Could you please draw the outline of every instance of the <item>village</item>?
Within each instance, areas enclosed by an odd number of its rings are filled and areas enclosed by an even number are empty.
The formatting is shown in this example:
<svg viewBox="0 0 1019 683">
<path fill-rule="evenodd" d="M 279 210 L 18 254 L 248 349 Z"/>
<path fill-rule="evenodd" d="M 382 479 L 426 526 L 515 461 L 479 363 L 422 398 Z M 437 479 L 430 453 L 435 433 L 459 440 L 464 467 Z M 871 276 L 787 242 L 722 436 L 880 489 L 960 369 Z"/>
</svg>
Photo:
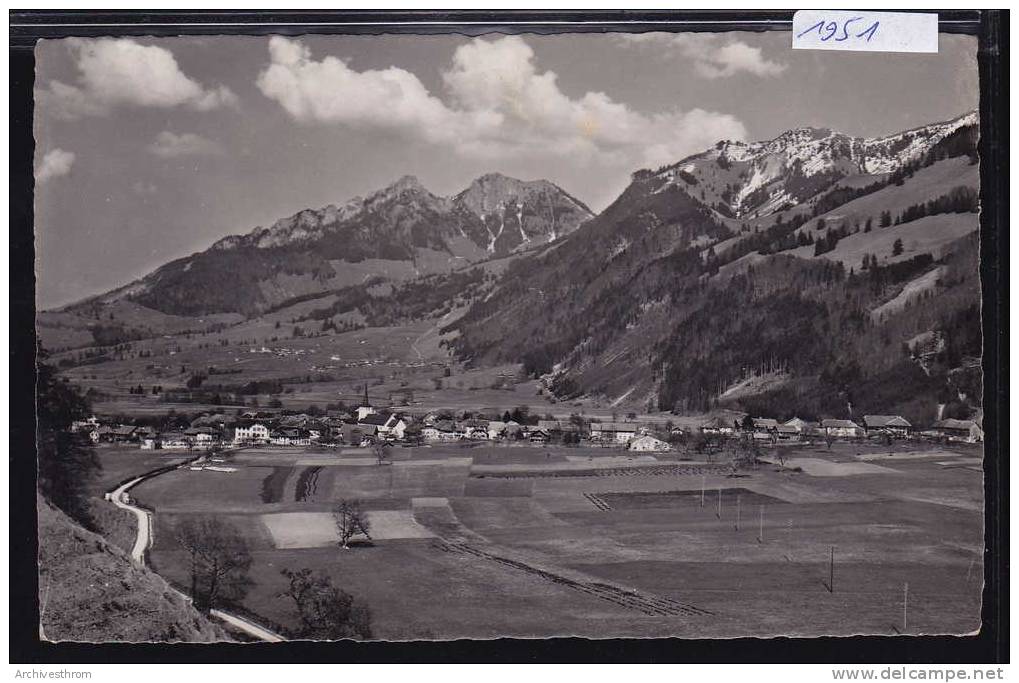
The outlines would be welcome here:
<svg viewBox="0 0 1019 683">
<path fill-rule="evenodd" d="M 207 411 L 179 429 L 161 432 L 151 425 L 118 423 L 94 417 L 74 423 L 72 428 L 96 443 L 137 443 L 142 450 L 191 451 L 250 446 L 307 447 L 368 446 L 383 443 L 411 446 L 439 442 L 497 442 L 520 446 L 552 444 L 600 446 L 638 452 L 666 452 L 704 440 L 750 438 L 762 445 L 808 443 L 812 441 L 919 440 L 935 443 L 982 443 L 984 434 L 978 421 L 947 418 L 919 428 L 900 415 L 864 415 L 859 420 L 830 418 L 815 422 L 795 417 L 788 420 L 735 414 L 711 417 L 699 424 L 677 426 L 673 420 L 657 416 L 638 417 L 631 412 L 624 421 L 594 418 L 573 414 L 566 418 L 533 414 L 524 406 L 502 414 L 465 411 L 437 410 L 417 415 L 401 409 L 372 406 L 366 392 L 359 405 L 350 410 L 301 412 L 281 410 L 239 410 L 234 414 Z"/>
</svg>

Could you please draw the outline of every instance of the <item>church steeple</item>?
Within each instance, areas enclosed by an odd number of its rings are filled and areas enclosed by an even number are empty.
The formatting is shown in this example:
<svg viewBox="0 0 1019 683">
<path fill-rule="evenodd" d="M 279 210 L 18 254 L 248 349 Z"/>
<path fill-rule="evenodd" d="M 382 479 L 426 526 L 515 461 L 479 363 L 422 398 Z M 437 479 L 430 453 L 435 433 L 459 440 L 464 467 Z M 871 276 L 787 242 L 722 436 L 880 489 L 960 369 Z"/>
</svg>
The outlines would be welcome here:
<svg viewBox="0 0 1019 683">
<path fill-rule="evenodd" d="M 359 422 L 369 415 L 374 414 L 377 412 L 371 405 L 369 400 L 367 383 L 364 384 L 364 397 L 361 405 L 357 409 L 357 418 Z"/>
</svg>

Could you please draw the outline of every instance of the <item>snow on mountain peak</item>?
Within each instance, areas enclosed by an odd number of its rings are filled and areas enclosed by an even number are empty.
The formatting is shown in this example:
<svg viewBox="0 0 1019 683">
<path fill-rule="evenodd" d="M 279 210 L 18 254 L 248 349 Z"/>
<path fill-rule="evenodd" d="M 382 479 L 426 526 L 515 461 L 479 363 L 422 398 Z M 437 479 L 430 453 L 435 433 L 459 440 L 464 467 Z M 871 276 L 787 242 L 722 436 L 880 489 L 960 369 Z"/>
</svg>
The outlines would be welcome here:
<svg viewBox="0 0 1019 683">
<path fill-rule="evenodd" d="M 857 138 L 826 128 L 804 127 L 789 130 L 770 140 L 751 142 L 722 140 L 710 149 L 652 173 L 647 171 L 636 173 L 635 178 L 654 179 L 658 192 L 675 185 L 697 197 L 717 211 L 731 217 L 760 216 L 775 212 L 788 203 L 801 201 L 825 189 L 840 178 L 851 175 L 889 173 L 920 158 L 938 142 L 960 128 L 977 123 L 976 111 L 947 122 L 932 124 L 881 138 Z"/>
</svg>

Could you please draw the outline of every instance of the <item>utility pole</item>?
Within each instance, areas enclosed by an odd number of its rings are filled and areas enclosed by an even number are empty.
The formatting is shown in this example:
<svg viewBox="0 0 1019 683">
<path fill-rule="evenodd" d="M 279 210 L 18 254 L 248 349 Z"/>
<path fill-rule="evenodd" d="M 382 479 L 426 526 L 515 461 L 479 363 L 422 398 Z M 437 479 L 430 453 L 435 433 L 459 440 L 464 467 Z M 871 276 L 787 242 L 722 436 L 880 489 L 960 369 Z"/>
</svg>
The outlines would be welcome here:
<svg viewBox="0 0 1019 683">
<path fill-rule="evenodd" d="M 907 627 L 907 619 L 908 597 L 908 582 L 904 582 L 903 605 L 903 633 L 906 633 Z"/>
<path fill-rule="evenodd" d="M 763 530 L 764 526 L 763 523 L 764 511 L 764 507 L 762 504 L 759 508 L 759 532 L 758 541 L 763 544 Z"/>
<path fill-rule="evenodd" d="M 832 593 L 834 592 L 834 546 L 832 546 L 830 552 L 830 569 L 829 588 L 829 592 Z"/>
</svg>

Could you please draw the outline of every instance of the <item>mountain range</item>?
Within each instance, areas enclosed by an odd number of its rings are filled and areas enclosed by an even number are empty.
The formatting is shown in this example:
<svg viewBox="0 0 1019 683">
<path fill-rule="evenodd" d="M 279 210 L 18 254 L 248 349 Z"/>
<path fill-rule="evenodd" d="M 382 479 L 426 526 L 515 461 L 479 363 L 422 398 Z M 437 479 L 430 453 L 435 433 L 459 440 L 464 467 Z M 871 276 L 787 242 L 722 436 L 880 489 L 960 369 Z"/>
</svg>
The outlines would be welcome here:
<svg viewBox="0 0 1019 683">
<path fill-rule="evenodd" d="M 527 182 L 497 174 L 489 174 L 474 180 L 468 188 L 450 198 L 433 195 L 414 176 L 405 176 L 377 192 L 336 205 L 304 210 L 276 222 L 269 228 L 256 228 L 248 234 L 224 237 L 203 252 L 172 261 L 134 283 L 97 298 L 104 304 L 124 298 L 163 313 L 188 316 L 230 313 L 252 315 L 290 299 L 355 283 L 365 276 L 385 272 L 400 273 L 399 279 L 441 272 L 534 247 L 570 234 L 593 215 L 588 207 L 546 179 Z"/>
<path fill-rule="evenodd" d="M 598 216 L 555 184 L 486 174 L 450 198 L 435 196 L 410 176 L 364 198 L 298 213 L 244 235 L 225 237 L 206 251 L 173 261 L 126 287 L 40 316 L 40 331 L 53 347 L 66 349 L 167 332 L 227 326 L 316 299 L 329 302 L 301 316 L 334 327 L 340 320 L 373 326 L 434 317 L 457 360 L 470 366 L 520 361 L 528 373 L 542 377 L 558 398 L 596 395 L 615 401 L 639 401 L 654 410 L 705 410 L 728 402 L 763 411 L 850 415 L 855 404 L 927 418 L 946 405 L 979 401 L 979 379 L 964 371 L 980 353 L 979 321 L 977 116 L 972 114 L 875 139 L 856 138 L 827 129 L 799 128 L 763 142 L 726 141 L 662 168 L 636 171 L 624 192 Z M 112 335 L 105 311 L 119 312 Z M 926 349 L 931 338 L 939 340 L 933 356 Z"/>
</svg>

